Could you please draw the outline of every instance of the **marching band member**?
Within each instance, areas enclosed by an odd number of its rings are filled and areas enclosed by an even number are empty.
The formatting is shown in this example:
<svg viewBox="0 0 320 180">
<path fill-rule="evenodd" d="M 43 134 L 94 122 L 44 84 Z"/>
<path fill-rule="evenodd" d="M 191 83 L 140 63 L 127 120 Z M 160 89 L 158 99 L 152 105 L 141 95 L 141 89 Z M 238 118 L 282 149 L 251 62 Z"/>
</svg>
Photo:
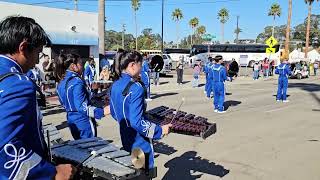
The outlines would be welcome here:
<svg viewBox="0 0 320 180">
<path fill-rule="evenodd" d="M 222 65 L 221 64 L 223 63 L 223 59 L 221 55 L 217 55 L 214 59 L 215 63 L 212 68 L 212 75 L 214 83 L 213 85 L 214 93 L 214 111 L 220 113 L 225 113 L 224 108 L 225 92 L 225 81 L 232 81 L 232 78 L 227 76 L 226 68 Z"/>
<path fill-rule="evenodd" d="M 142 61 L 142 56 L 137 52 L 124 52 L 117 54 L 116 59 L 119 63 L 119 66 L 115 68 L 121 72 L 119 79 L 115 81 L 111 88 L 110 97 L 111 116 L 120 124 L 120 132 L 122 144 L 124 149 L 129 152 L 136 148 L 140 148 L 145 153 L 146 159 L 146 172 L 152 171 L 154 167 L 154 154 L 152 140 L 157 140 L 168 134 L 169 130 L 172 125 L 170 124 L 162 126 L 157 125 L 149 121 L 145 114 L 146 106 L 145 99 L 146 95 L 145 88 L 138 82 L 134 80 L 138 77 L 141 71 Z"/>
<path fill-rule="evenodd" d="M 78 55 L 74 54 L 69 54 L 66 60 L 62 64 L 58 64 L 58 68 L 64 69 L 65 75 L 61 75 L 63 78 L 58 85 L 57 90 L 60 102 L 66 110 L 67 114 L 67 120 L 69 128 L 74 139 L 81 139 L 95 137 L 97 136 L 96 118 L 99 120 L 110 112 L 109 106 L 107 106 L 103 109 L 92 106 L 90 100 L 90 93 L 87 89 L 86 83 L 80 76 L 83 71 L 83 64 L 81 59 Z"/>
<path fill-rule="evenodd" d="M 1 93 L 0 114 L 0 179 L 68 179 L 72 178 L 75 169 L 69 164 L 55 166 L 49 162 L 48 151 L 44 138 L 42 130 L 42 116 L 36 100 L 36 91 L 37 87 L 34 82 L 24 74 L 39 62 L 39 54 L 42 50 L 43 46 L 51 43 L 47 35 L 40 25 L 30 18 L 19 16 L 11 16 L 0 22 L 0 95 Z"/>
<path fill-rule="evenodd" d="M 289 100 L 287 100 L 287 94 L 288 82 L 288 78 L 292 73 L 290 68 L 288 64 L 287 65 L 287 61 L 283 61 L 279 66 L 278 65 L 275 71 L 275 74 L 279 74 L 278 83 L 278 88 L 277 95 L 276 99 L 278 102 L 282 100 L 284 102 L 289 102 Z"/>
</svg>

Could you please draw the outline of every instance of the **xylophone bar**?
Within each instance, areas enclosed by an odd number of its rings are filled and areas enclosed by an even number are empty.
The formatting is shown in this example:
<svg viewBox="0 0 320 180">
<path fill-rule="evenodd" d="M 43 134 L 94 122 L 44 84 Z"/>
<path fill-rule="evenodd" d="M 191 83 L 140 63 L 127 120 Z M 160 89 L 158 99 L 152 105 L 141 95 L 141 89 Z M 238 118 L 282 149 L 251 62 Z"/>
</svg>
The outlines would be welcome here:
<svg viewBox="0 0 320 180">
<path fill-rule="evenodd" d="M 84 139 L 67 142 L 60 145 L 56 145 L 52 147 L 52 153 L 54 161 L 58 161 L 57 163 L 61 162 L 66 163 L 76 164 L 80 163 L 87 158 L 90 154 L 92 150 L 95 150 L 97 155 L 88 159 L 82 166 L 82 171 L 88 173 L 93 175 L 91 176 L 96 176 L 107 179 L 129 179 L 134 177 L 139 176 L 139 171 L 133 168 L 131 161 L 131 157 L 129 153 L 125 151 L 121 150 L 107 141 L 100 138 L 90 138 L 88 139 Z"/>
<path fill-rule="evenodd" d="M 168 107 L 162 106 L 149 110 L 147 113 L 148 113 L 147 117 L 153 122 L 160 125 L 164 125 L 172 122 L 173 127 L 172 125 L 171 131 L 175 133 L 183 134 L 187 135 L 198 136 L 202 137 L 204 139 L 208 137 L 216 132 L 216 124 L 207 122 L 207 118 L 202 117 L 191 114 L 181 111 L 175 112 L 176 110 Z M 173 117 L 175 119 L 172 121 Z"/>
</svg>

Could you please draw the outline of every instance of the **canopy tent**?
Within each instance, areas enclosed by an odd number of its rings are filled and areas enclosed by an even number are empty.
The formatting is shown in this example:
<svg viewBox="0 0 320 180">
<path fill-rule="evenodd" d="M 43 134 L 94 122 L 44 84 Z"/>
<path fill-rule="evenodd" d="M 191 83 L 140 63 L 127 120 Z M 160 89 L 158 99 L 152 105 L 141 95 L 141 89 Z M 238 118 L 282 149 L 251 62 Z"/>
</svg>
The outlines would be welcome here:
<svg viewBox="0 0 320 180">
<path fill-rule="evenodd" d="M 313 50 L 309 52 L 308 53 L 308 59 L 309 59 L 311 63 L 313 63 L 317 60 L 318 62 L 320 59 L 320 55 L 317 50 L 313 49 L 315 50 Z"/>
<path fill-rule="evenodd" d="M 299 51 L 296 49 L 290 53 L 289 56 L 289 62 L 292 63 L 301 62 L 299 61 L 304 60 L 304 53 Z"/>
</svg>

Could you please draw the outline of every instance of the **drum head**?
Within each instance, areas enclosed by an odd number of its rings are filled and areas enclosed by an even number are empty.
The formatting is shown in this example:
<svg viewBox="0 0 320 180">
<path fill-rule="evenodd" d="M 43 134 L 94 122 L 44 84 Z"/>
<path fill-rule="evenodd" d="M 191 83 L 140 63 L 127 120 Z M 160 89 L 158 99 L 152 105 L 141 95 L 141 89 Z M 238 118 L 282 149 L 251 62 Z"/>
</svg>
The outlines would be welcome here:
<svg viewBox="0 0 320 180">
<path fill-rule="evenodd" d="M 164 63 L 163 59 L 160 55 L 156 55 L 151 58 L 150 67 L 152 69 L 154 69 L 154 71 L 159 72 L 163 69 Z"/>
</svg>

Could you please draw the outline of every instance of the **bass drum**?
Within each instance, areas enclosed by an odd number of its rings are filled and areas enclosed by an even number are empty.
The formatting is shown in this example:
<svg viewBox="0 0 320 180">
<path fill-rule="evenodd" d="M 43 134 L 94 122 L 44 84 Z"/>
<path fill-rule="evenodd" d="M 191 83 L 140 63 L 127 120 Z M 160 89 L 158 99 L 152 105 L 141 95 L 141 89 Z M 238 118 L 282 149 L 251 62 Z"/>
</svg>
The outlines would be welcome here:
<svg viewBox="0 0 320 180">
<path fill-rule="evenodd" d="M 156 72 L 160 72 L 163 68 L 164 67 L 164 63 L 163 59 L 160 55 L 156 55 L 151 57 L 150 65 L 150 69 L 151 69 Z"/>
</svg>

